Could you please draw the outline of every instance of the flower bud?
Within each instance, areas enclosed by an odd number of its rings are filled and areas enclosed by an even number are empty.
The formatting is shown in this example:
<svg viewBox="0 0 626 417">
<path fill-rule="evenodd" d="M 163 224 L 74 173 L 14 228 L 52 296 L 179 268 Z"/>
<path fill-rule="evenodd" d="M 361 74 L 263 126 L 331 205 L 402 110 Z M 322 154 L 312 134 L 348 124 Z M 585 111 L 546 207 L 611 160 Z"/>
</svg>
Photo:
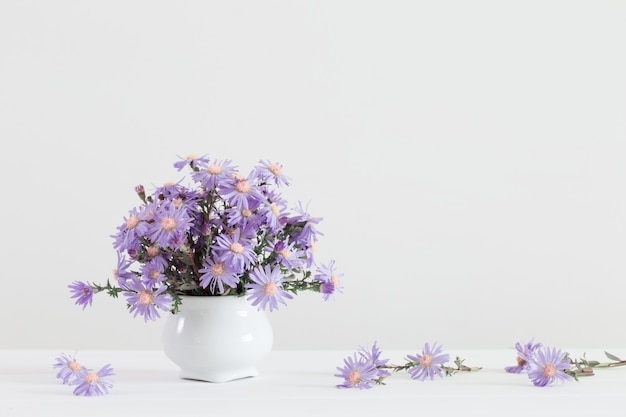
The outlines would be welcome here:
<svg viewBox="0 0 626 417">
<path fill-rule="evenodd" d="M 143 185 L 140 184 L 135 187 L 135 191 L 138 195 L 140 199 L 144 202 L 146 201 L 146 197 L 145 190 Z"/>
</svg>

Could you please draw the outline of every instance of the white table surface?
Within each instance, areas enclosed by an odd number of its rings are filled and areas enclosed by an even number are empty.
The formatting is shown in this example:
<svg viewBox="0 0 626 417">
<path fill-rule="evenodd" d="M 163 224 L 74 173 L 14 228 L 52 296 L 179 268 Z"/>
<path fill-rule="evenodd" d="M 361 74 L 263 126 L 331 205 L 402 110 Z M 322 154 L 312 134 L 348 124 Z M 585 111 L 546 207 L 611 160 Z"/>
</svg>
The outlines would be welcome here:
<svg viewBox="0 0 626 417">
<path fill-rule="evenodd" d="M 626 416 L 626 367 L 595 370 L 597 375 L 559 385 L 544 388 L 534 387 L 526 376 L 505 373 L 502 367 L 515 364 L 515 350 L 482 350 L 448 351 L 452 357 L 459 355 L 471 366 L 483 366 L 483 370 L 425 382 L 411 380 L 406 373 L 393 374 L 384 386 L 374 386 L 371 390 L 341 389 L 334 388 L 340 379 L 333 376 L 349 351 L 274 351 L 259 364 L 260 376 L 224 383 L 210 383 L 178 379 L 178 370 L 161 351 L 82 351 L 77 353 L 77 359 L 86 366 L 99 369 L 104 364 L 111 363 L 116 372 L 114 387 L 109 395 L 101 397 L 77 397 L 72 394 L 72 388 L 61 383 L 51 365 L 61 351 L 24 350 L 20 351 L 0 350 L 0 417 L 27 416 L 343 416 Z M 418 353 L 413 349 L 404 351 L 383 351 L 383 356 L 399 364 L 405 355 Z M 601 350 L 569 350 L 575 357 L 587 352 L 587 359 L 606 360 Z M 610 349 L 615 355 L 626 356 L 626 349 Z"/>
</svg>

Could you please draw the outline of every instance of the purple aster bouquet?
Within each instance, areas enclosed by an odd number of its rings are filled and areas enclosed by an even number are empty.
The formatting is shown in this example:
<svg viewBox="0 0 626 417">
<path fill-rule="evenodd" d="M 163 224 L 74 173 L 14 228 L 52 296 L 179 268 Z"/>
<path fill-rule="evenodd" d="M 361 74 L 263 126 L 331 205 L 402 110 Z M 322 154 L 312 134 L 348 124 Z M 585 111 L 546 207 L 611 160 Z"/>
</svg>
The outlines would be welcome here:
<svg viewBox="0 0 626 417">
<path fill-rule="evenodd" d="M 193 187 L 189 188 L 179 182 L 166 184 L 147 195 L 142 184 L 134 188 L 142 203 L 131 209 L 113 237 L 118 260 L 113 279 L 102 285 L 91 282 L 74 281 L 69 287 L 76 304 L 84 307 L 91 305 L 94 293 L 105 292 L 116 298 L 121 292 L 126 298 L 130 313 L 143 316 L 145 321 L 160 317 L 158 310 L 177 312 L 183 296 L 244 296 L 260 310 L 269 307 L 271 312 L 299 291 L 308 290 L 320 293 L 326 301 L 342 290 L 333 261 L 325 265 L 316 264 L 313 254 L 316 241 L 321 234 L 316 228 L 321 218 L 311 216 L 299 202 L 290 212 L 287 202 L 277 190 L 290 184 L 290 179 L 283 174 L 282 165 L 263 160 L 246 176 L 241 175 L 231 161 L 212 161 L 205 157 L 188 156 L 173 164 L 178 170 L 189 169 Z"/>
</svg>

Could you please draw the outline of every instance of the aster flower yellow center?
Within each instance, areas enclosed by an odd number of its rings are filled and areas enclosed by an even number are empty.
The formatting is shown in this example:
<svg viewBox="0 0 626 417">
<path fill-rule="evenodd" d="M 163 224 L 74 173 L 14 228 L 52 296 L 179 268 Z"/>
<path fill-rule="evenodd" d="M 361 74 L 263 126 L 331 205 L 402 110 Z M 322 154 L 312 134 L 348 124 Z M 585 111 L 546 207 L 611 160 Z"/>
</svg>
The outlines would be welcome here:
<svg viewBox="0 0 626 417">
<path fill-rule="evenodd" d="M 131 215 L 126 222 L 126 225 L 127 229 L 132 229 L 136 228 L 140 221 L 138 217 L 134 215 Z"/>
<path fill-rule="evenodd" d="M 361 374 L 358 370 L 354 370 L 350 372 L 347 379 L 350 384 L 355 385 L 361 382 L 362 375 Z"/>
<path fill-rule="evenodd" d="M 238 181 L 235 186 L 235 189 L 240 193 L 246 194 L 250 192 L 251 189 L 251 185 L 249 184 L 247 180 L 243 179 Z"/>
<path fill-rule="evenodd" d="M 89 384 L 98 382 L 99 378 L 98 374 L 95 372 L 91 372 L 86 375 L 85 380 Z"/>
<path fill-rule="evenodd" d="M 431 355 L 425 354 L 419 359 L 419 362 L 422 366 L 427 367 L 431 366 L 433 359 Z"/>
<path fill-rule="evenodd" d="M 154 295 L 150 291 L 146 290 L 142 290 L 139 294 L 139 301 L 141 304 L 148 305 L 153 303 L 154 299 Z"/>
<path fill-rule="evenodd" d="M 172 200 L 174 205 L 176 208 L 180 208 L 181 207 L 183 202 L 182 198 L 176 198 Z"/>
<path fill-rule="evenodd" d="M 166 231 L 171 231 L 175 229 L 177 225 L 176 220 L 170 217 L 166 217 L 162 219 L 161 224 L 162 228 Z"/>
<path fill-rule="evenodd" d="M 543 370 L 543 375 L 546 377 L 553 377 L 555 376 L 557 371 L 556 367 L 552 364 L 546 364 Z"/>
<path fill-rule="evenodd" d="M 288 259 L 290 258 L 292 253 L 287 249 L 283 249 L 283 250 L 279 252 L 282 257 L 286 259 Z"/>
<path fill-rule="evenodd" d="M 171 187 L 175 185 L 175 183 L 173 182 L 166 182 L 162 185 L 165 187 Z"/>
<path fill-rule="evenodd" d="M 158 270 L 152 270 L 149 275 L 151 279 L 158 279 L 161 274 L 160 273 Z"/>
<path fill-rule="evenodd" d="M 117 269 L 113 269 L 113 277 L 116 282 L 119 281 L 119 277 L 118 274 L 119 270 L 116 268 Z"/>
<path fill-rule="evenodd" d="M 238 242 L 234 242 L 229 246 L 230 251 L 236 254 L 240 254 L 244 252 L 244 247 Z"/>
<path fill-rule="evenodd" d="M 186 159 L 189 160 L 195 160 L 197 159 L 197 155 L 193 154 L 188 154 L 190 155 L 187 155 Z"/>
<path fill-rule="evenodd" d="M 160 250 L 159 247 L 153 246 L 149 246 L 147 249 L 147 255 L 151 258 L 153 258 L 159 255 L 160 254 Z"/>
<path fill-rule="evenodd" d="M 338 277 L 334 274 L 332 275 L 331 276 L 330 281 L 332 282 L 335 287 L 337 287 L 339 285 L 339 281 Z"/>
<path fill-rule="evenodd" d="M 207 172 L 212 175 L 217 175 L 222 173 L 222 167 L 219 165 L 214 164 L 210 164 L 207 169 Z"/>
<path fill-rule="evenodd" d="M 242 209 L 241 211 L 241 215 L 245 218 L 250 218 L 252 215 L 252 211 L 249 209 Z"/>
<path fill-rule="evenodd" d="M 275 217 L 279 217 L 280 216 L 280 212 L 278 206 L 274 203 L 273 202 L 270 206 L 270 209 L 272 213 L 273 213 Z"/>
<path fill-rule="evenodd" d="M 78 362 L 73 361 L 69 363 L 68 366 L 72 371 L 77 372 L 81 371 L 82 367 Z"/>
<path fill-rule="evenodd" d="M 271 164 L 269 167 L 269 171 L 274 175 L 276 176 L 280 176 L 282 173 L 282 169 L 279 165 L 275 164 Z"/>
<path fill-rule="evenodd" d="M 225 270 L 224 264 L 222 263 L 216 263 L 211 267 L 211 271 L 213 275 L 218 275 L 218 276 L 223 274 Z"/>
<path fill-rule="evenodd" d="M 264 284 L 263 289 L 264 293 L 269 296 L 273 296 L 278 292 L 278 288 L 274 282 L 269 282 Z"/>
</svg>

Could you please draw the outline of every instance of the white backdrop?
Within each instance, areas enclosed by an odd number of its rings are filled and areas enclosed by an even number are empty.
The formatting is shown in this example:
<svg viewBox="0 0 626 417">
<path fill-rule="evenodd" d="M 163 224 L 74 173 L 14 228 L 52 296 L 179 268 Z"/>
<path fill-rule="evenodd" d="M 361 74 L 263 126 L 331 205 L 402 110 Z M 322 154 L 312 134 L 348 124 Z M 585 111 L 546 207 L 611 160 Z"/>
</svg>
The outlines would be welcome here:
<svg viewBox="0 0 626 417">
<path fill-rule="evenodd" d="M 291 201 L 309 201 L 311 214 L 324 217 L 317 259 L 334 260 L 343 274 L 344 294 L 328 304 L 315 294 L 304 294 L 271 315 L 277 349 L 352 348 L 377 340 L 383 349 L 417 347 L 435 339 L 447 347 L 502 348 L 531 337 L 559 347 L 626 347 L 621 320 L 625 315 L 626 181 L 626 3 L 613 1 L 196 1 L 35 1 L 0 2 L 0 136 L 2 140 L 2 304 L 0 348 L 159 348 L 162 322 L 147 323 L 128 315 L 123 301 L 99 295 L 85 312 L 73 304 L 66 287 L 74 280 L 106 281 L 117 262 L 110 237 L 130 209 L 139 203 L 132 188 L 140 183 L 150 187 L 181 178 L 170 164 L 191 152 L 234 161 L 246 172 L 261 158 L 281 162 L 294 184 L 283 194 Z"/>
</svg>

